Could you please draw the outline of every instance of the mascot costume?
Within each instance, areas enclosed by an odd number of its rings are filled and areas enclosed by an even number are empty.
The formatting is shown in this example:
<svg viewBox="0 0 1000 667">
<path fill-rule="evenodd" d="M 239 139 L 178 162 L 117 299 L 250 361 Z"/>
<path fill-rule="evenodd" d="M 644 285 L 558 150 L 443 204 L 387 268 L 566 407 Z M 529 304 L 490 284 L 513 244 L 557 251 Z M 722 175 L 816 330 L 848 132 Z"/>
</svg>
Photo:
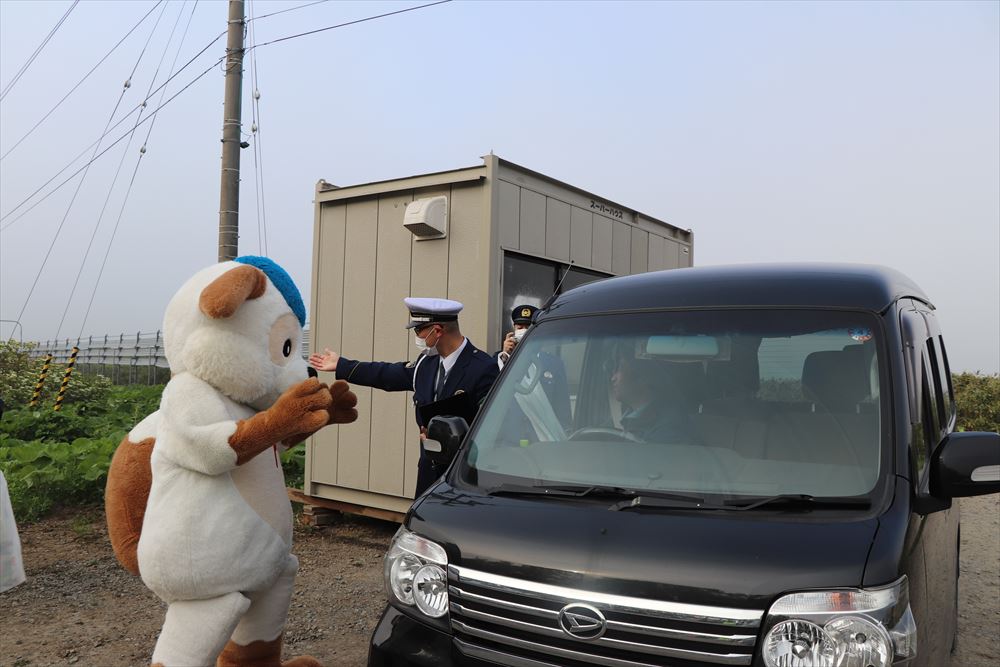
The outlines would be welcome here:
<svg viewBox="0 0 1000 667">
<path fill-rule="evenodd" d="M 180 288 L 167 307 L 164 322 L 165 353 L 172 372 L 158 409 L 133 428 L 114 454 L 106 488 L 106 512 L 112 546 L 120 562 L 168 604 L 165 620 L 151 660 L 162 667 L 239 667 L 320 667 L 316 660 L 306 655 L 281 663 L 282 638 L 298 564 L 291 552 L 292 514 L 278 453 L 298 443 L 329 423 L 346 423 L 356 420 L 356 397 L 342 380 L 328 387 L 310 375 L 300 349 L 305 310 L 300 294 L 285 270 L 264 257 L 243 257 L 200 270 Z"/>
</svg>

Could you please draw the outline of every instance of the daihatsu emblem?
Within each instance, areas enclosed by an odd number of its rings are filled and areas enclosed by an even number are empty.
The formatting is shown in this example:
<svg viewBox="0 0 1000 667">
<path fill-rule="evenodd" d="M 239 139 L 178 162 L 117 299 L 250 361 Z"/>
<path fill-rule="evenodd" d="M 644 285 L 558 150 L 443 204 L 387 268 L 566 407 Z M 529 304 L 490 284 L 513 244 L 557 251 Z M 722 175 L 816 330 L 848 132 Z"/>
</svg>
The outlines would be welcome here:
<svg viewBox="0 0 1000 667">
<path fill-rule="evenodd" d="M 606 629 L 606 620 L 601 611 L 590 605 L 579 603 L 572 603 L 562 608 L 559 613 L 559 625 L 564 632 L 576 639 L 589 640 L 596 639 L 603 635 Z"/>
</svg>

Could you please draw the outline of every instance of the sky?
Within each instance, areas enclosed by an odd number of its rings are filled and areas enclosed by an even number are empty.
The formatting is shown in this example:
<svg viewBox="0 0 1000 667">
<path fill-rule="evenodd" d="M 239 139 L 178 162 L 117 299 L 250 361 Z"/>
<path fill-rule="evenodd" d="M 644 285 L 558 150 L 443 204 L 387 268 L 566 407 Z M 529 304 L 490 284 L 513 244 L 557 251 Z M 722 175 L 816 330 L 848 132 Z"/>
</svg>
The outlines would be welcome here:
<svg viewBox="0 0 1000 667">
<path fill-rule="evenodd" d="M 253 16 L 245 71 L 243 124 L 251 141 L 253 78 L 259 91 L 259 163 L 255 169 L 253 147 L 242 151 L 240 254 L 267 254 L 287 268 L 309 304 L 315 184 L 321 178 L 341 186 L 475 165 L 491 150 L 501 157 L 694 232 L 696 265 L 781 261 L 861 262 L 893 266 L 920 284 L 937 307 L 953 370 L 1000 371 L 1000 2 L 701 2 L 453 2 L 265 45 L 279 38 L 425 3 L 256 1 L 246 7 Z M 223 85 L 222 58 L 228 5 L 220 0 L 79 2 L 16 82 L 11 82 L 71 5 L 70 0 L 0 1 L 0 318 L 21 323 L 0 322 L 0 335 L 35 340 L 158 330 L 166 302 L 187 277 L 217 259 Z M 25 214 L 26 210 L 88 162 L 105 127 L 122 121 L 96 149 L 125 138 Z M 14 147 L 110 50 L 111 54 L 41 125 Z M 164 90 L 150 96 L 139 126 L 131 134 L 142 99 L 180 69 Z M 112 48 L 149 11 L 149 17 L 113 52 Z M 258 215 L 258 173 L 263 184 L 263 217 Z M 28 195 L 70 166 L 30 200 Z"/>
</svg>

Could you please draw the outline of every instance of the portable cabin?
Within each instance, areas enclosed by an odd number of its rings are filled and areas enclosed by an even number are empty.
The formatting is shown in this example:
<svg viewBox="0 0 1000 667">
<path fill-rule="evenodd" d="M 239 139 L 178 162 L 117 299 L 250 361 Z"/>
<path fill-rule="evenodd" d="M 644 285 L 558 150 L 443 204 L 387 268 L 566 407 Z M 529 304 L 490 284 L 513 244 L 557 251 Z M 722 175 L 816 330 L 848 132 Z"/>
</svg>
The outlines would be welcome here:
<svg viewBox="0 0 1000 667">
<path fill-rule="evenodd" d="M 478 166 L 344 187 L 321 180 L 316 185 L 310 333 L 311 350 L 329 348 L 353 359 L 387 361 L 413 360 L 417 354 L 402 298 L 409 296 L 444 297 L 464 303 L 459 321 L 463 332 L 478 348 L 495 354 L 510 326 L 510 309 L 523 303 L 542 305 L 558 287 L 560 292 L 601 278 L 691 266 L 693 261 L 693 232 L 490 154 Z M 323 428 L 307 445 L 303 499 L 306 503 L 398 519 L 412 504 L 420 445 L 410 394 L 354 386 L 359 399 L 357 422 Z"/>
</svg>

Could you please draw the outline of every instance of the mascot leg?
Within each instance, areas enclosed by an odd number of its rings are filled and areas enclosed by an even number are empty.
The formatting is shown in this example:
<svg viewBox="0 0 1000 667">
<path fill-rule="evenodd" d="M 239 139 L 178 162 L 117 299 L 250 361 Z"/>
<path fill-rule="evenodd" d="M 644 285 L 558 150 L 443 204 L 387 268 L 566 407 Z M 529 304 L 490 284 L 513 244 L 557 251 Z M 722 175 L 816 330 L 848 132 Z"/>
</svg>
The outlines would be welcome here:
<svg viewBox="0 0 1000 667">
<path fill-rule="evenodd" d="M 294 587 L 294 581 L 298 568 L 298 559 L 293 555 L 289 555 L 284 570 L 272 586 L 265 590 L 248 594 L 251 601 L 250 608 L 240 621 L 217 661 L 217 667 L 321 667 L 320 663 L 310 656 L 300 656 L 281 663 L 282 637 Z"/>
<path fill-rule="evenodd" d="M 250 600 L 239 593 L 234 592 L 219 597 L 202 600 L 176 601 L 169 604 L 164 624 L 154 650 L 152 662 L 167 667 L 211 667 L 239 621 L 250 605 Z"/>
</svg>

